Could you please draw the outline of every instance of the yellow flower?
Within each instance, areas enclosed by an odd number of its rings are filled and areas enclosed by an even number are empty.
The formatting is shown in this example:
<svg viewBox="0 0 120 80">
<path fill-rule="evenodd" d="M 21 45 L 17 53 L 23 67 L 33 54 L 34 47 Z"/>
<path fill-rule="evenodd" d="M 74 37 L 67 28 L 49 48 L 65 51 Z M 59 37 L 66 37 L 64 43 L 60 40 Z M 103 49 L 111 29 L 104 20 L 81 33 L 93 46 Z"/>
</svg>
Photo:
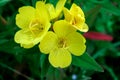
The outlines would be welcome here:
<svg viewBox="0 0 120 80">
<path fill-rule="evenodd" d="M 49 62 L 50 62 L 52 66 L 57 67 L 64 68 L 70 65 L 72 60 L 72 58 L 71 54 L 76 55 L 74 56 L 79 56 L 83 54 L 86 48 L 85 44 L 86 40 L 85 39 L 82 35 L 77 32 L 76 33 L 76 29 L 72 27 L 69 23 L 64 20 L 60 20 L 60 21 L 55 22 L 53 26 L 53 28 L 54 32 L 51 31 L 47 32 L 46 36 L 43 38 L 39 46 L 41 52 L 46 53 L 44 54 L 49 54 Z"/>
<path fill-rule="evenodd" d="M 49 3 L 47 4 L 46 5 L 47 8 L 50 14 L 51 20 L 52 20 L 60 16 L 60 14 L 62 11 L 64 7 L 66 0 L 59 0 L 58 3 L 57 2 L 55 9 L 53 5 Z"/>
<path fill-rule="evenodd" d="M 49 17 L 50 19 L 49 13 L 48 13 L 45 5 L 44 2 L 40 1 L 39 0 L 36 4 L 36 8 L 34 8 L 30 6 L 26 6 L 19 8 L 19 12 L 16 16 L 16 25 L 22 30 L 20 30 L 17 32 L 16 33 L 14 39 L 16 43 L 20 43 L 21 46 L 25 48 L 30 48 L 34 46 L 35 45 L 40 42 L 47 32 L 50 27 L 51 23 L 50 25 L 50 21 Z"/>
<path fill-rule="evenodd" d="M 71 8 L 70 9 L 69 11 L 67 8 L 64 8 L 63 10 L 65 18 L 66 22 L 67 21 L 72 25 L 74 25 L 72 26 L 79 30 L 83 32 L 87 32 L 88 31 L 88 27 L 86 23 L 85 22 L 85 17 L 83 12 L 81 8 L 75 4 L 73 3 Z"/>
</svg>

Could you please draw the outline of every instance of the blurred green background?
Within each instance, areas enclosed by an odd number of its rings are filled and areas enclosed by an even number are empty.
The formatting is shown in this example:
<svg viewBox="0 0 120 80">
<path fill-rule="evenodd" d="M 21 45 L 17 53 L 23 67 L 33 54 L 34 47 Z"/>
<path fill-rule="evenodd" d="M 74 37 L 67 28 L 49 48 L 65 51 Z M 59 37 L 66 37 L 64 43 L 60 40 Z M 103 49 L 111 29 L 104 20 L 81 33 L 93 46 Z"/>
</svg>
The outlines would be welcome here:
<svg viewBox="0 0 120 80">
<path fill-rule="evenodd" d="M 102 33 L 113 36 L 113 40 L 111 41 L 87 39 L 87 44 L 86 42 L 87 48 L 87 53 L 91 55 L 104 70 L 104 72 L 98 72 L 96 71 L 83 69 L 72 65 L 69 67 L 63 70 L 55 69 L 51 66 L 50 65 L 47 59 L 46 55 L 41 54 L 37 46 L 34 47 L 30 49 L 25 49 L 21 47 L 20 46 L 20 45 L 14 42 L 14 38 L 15 32 L 16 32 L 20 29 L 16 26 L 15 21 L 15 17 L 18 12 L 18 8 L 26 5 L 35 6 L 35 4 L 37 0 L 0 0 L 0 80 L 41 80 L 39 79 L 46 80 L 120 80 L 120 0 L 67 0 L 66 4 L 65 6 L 69 8 L 73 2 L 80 6 L 83 10 L 85 14 L 86 18 L 86 23 L 87 23 L 89 27 L 89 31 L 92 31 Z M 47 0 L 47 2 L 54 4 L 58 1 L 56 0 Z M 45 60 L 41 59 L 45 57 Z M 44 65 L 44 70 L 43 68 Z"/>
</svg>

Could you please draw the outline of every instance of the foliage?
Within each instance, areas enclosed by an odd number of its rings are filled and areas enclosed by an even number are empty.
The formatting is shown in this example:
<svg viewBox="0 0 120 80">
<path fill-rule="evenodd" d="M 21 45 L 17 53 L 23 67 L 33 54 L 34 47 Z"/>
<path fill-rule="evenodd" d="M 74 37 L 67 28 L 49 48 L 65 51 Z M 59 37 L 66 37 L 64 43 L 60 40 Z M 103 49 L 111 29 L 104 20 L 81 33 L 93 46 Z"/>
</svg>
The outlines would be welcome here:
<svg viewBox="0 0 120 80">
<path fill-rule="evenodd" d="M 38 45 L 37 45 L 30 49 L 27 49 L 21 48 L 18 43 L 17 45 L 14 41 L 14 37 L 15 33 L 19 30 L 15 22 L 15 17 L 18 12 L 18 8 L 22 6 L 28 5 L 35 6 L 35 4 L 37 0 L 0 0 L 0 72 L 0 80 L 9 80 L 7 79 L 16 80 L 41 80 L 39 79 L 46 80 L 97 80 L 118 80 L 120 79 L 120 75 L 119 71 L 120 71 L 119 65 L 120 65 L 119 61 L 120 53 L 120 38 L 119 34 L 120 28 L 119 24 L 120 20 L 120 1 L 118 0 L 71 0 L 67 0 L 67 3 L 65 5 L 68 9 L 73 4 L 71 3 L 75 3 L 81 7 L 85 13 L 86 21 L 89 27 L 89 31 L 92 31 L 107 34 L 112 36 L 113 40 L 112 41 L 98 40 L 92 40 L 88 38 L 86 42 L 87 50 L 85 54 L 79 57 L 75 58 L 77 56 L 73 56 L 73 61 L 71 65 L 67 68 L 63 69 L 57 68 L 52 67 L 49 63 L 48 59 L 48 55 L 43 54 L 39 52 Z M 57 0 L 46 0 L 46 2 L 49 2 L 55 5 Z M 73 78 L 77 78 L 78 79 L 73 79 Z"/>
</svg>

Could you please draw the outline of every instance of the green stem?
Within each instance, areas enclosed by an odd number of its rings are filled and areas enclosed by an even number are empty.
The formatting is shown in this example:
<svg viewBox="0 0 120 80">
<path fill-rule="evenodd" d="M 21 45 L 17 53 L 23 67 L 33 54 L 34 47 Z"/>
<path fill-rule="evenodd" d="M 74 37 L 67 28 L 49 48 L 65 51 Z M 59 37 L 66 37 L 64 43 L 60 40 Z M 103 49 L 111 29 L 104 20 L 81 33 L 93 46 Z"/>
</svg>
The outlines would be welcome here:
<svg viewBox="0 0 120 80">
<path fill-rule="evenodd" d="M 118 80 L 118 79 L 114 72 L 111 68 L 106 65 L 104 66 L 106 69 L 110 74 L 113 79 L 114 80 Z"/>
</svg>

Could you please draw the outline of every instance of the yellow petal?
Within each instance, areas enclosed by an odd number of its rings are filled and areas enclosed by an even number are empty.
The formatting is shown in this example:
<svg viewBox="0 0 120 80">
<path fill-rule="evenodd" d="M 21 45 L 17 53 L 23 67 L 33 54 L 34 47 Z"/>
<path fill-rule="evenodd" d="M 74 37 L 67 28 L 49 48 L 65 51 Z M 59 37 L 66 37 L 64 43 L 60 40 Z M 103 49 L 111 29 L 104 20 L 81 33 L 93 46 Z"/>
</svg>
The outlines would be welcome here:
<svg viewBox="0 0 120 80">
<path fill-rule="evenodd" d="M 54 31 L 58 36 L 59 37 L 64 37 L 74 31 L 76 31 L 76 29 L 71 26 L 73 25 L 71 25 L 67 22 L 64 20 L 58 20 L 60 21 L 56 21 L 53 26 Z"/>
<path fill-rule="evenodd" d="M 33 17 L 34 19 L 35 13 L 35 9 L 33 7 L 29 6 L 25 6 L 20 8 L 19 9 L 19 14 L 16 15 L 16 25 L 20 28 L 28 28 L 31 20 L 32 20 Z"/>
<path fill-rule="evenodd" d="M 74 16 L 74 22 L 75 26 L 76 24 L 83 25 L 85 22 L 85 18 L 80 16 L 81 15 L 78 15 Z"/>
<path fill-rule="evenodd" d="M 73 16 L 67 8 L 65 8 L 63 9 L 65 20 L 71 23 L 71 22 L 73 18 Z"/>
<path fill-rule="evenodd" d="M 84 14 L 81 8 L 75 4 L 73 3 L 72 7 L 71 7 L 70 11 L 66 8 L 63 9 L 64 14 L 66 22 L 67 21 L 68 22 L 74 27 L 78 30 L 82 31 L 83 32 L 87 32 L 88 31 L 88 27 L 86 23 L 85 24 L 85 19 Z"/>
<path fill-rule="evenodd" d="M 24 30 L 18 30 L 20 31 L 16 32 L 14 39 L 16 43 L 20 43 L 22 47 L 26 48 L 30 48 L 34 46 L 36 44 L 33 44 L 34 37 L 32 35 L 30 31 L 27 31 L 27 32 Z"/>
<path fill-rule="evenodd" d="M 83 32 L 87 32 L 89 29 L 87 24 L 85 22 L 81 27 L 79 24 L 77 28 L 76 26 L 77 29 Z"/>
<path fill-rule="evenodd" d="M 65 49 L 61 48 L 57 48 L 53 50 L 52 50 L 49 55 L 49 62 L 50 62 L 52 66 L 57 67 L 63 68 L 68 67 L 71 63 L 71 59 L 72 61 L 71 54 Z"/>
<path fill-rule="evenodd" d="M 48 31 L 51 25 L 50 22 L 48 22 L 45 24 L 40 22 L 36 22 L 33 26 L 32 25 L 30 29 L 34 37 L 35 38 L 33 42 L 35 43 L 33 44 L 36 44 L 41 41 Z M 34 22 L 33 21 L 33 23 L 34 23 Z"/>
<path fill-rule="evenodd" d="M 59 0 L 58 3 L 57 2 L 55 9 L 53 5 L 48 3 L 47 5 L 46 3 L 46 8 L 48 9 L 51 19 L 52 20 L 60 16 L 60 14 L 62 11 L 65 4 L 66 0 Z"/>
<path fill-rule="evenodd" d="M 26 48 L 31 48 L 35 45 L 32 43 L 26 44 L 22 44 L 21 42 L 20 46 Z"/>
<path fill-rule="evenodd" d="M 84 14 L 81 8 L 74 3 L 73 2 L 71 9 L 70 7 L 70 12 L 74 15 L 78 15 L 78 14 L 82 16 L 80 17 L 84 17 Z"/>
<path fill-rule="evenodd" d="M 45 53 L 46 54 L 50 52 L 53 48 L 57 46 L 57 38 L 56 34 L 51 31 L 47 32 L 47 33 L 40 43 L 39 47 L 41 52 Z"/>
<path fill-rule="evenodd" d="M 36 4 L 36 16 L 40 21 L 40 22 L 45 24 L 49 22 L 50 20 L 50 16 L 44 2 L 40 1 L 39 0 Z"/>
<path fill-rule="evenodd" d="M 68 45 L 68 50 L 73 54 L 77 56 L 79 56 L 83 54 L 85 52 L 86 48 L 85 43 L 85 39 L 80 33 L 74 32 L 70 34 L 66 37 L 68 39 L 68 43 L 69 47 Z"/>
<path fill-rule="evenodd" d="M 47 5 L 46 3 L 46 8 L 47 8 L 50 15 L 51 20 L 55 18 L 56 17 L 56 13 L 55 9 L 53 5 L 48 3 Z"/>
<path fill-rule="evenodd" d="M 86 23 L 85 22 L 85 18 L 83 17 L 78 16 L 74 16 L 74 19 L 73 24 L 74 22 L 73 27 L 74 27 L 79 30 L 83 32 L 87 32 L 88 31 L 88 27 Z"/>
<path fill-rule="evenodd" d="M 37 23 L 35 25 L 38 25 L 38 26 L 34 26 L 35 28 L 34 28 L 35 30 L 34 31 L 32 30 L 36 36 L 37 35 L 36 39 L 34 40 L 34 44 L 36 44 L 41 41 L 42 39 L 46 34 L 50 27 L 52 25 L 50 24 L 50 16 L 48 12 L 44 2 L 43 1 L 39 1 L 36 3 L 36 16 L 35 16 L 35 21 L 38 21 L 38 22 L 33 22 L 33 23 Z M 43 30 L 40 30 L 41 27 Z M 39 24 L 39 25 L 38 24 Z"/>
<path fill-rule="evenodd" d="M 57 16 L 60 15 L 60 14 L 64 7 L 66 0 L 59 0 L 56 6 L 56 10 Z"/>
</svg>

